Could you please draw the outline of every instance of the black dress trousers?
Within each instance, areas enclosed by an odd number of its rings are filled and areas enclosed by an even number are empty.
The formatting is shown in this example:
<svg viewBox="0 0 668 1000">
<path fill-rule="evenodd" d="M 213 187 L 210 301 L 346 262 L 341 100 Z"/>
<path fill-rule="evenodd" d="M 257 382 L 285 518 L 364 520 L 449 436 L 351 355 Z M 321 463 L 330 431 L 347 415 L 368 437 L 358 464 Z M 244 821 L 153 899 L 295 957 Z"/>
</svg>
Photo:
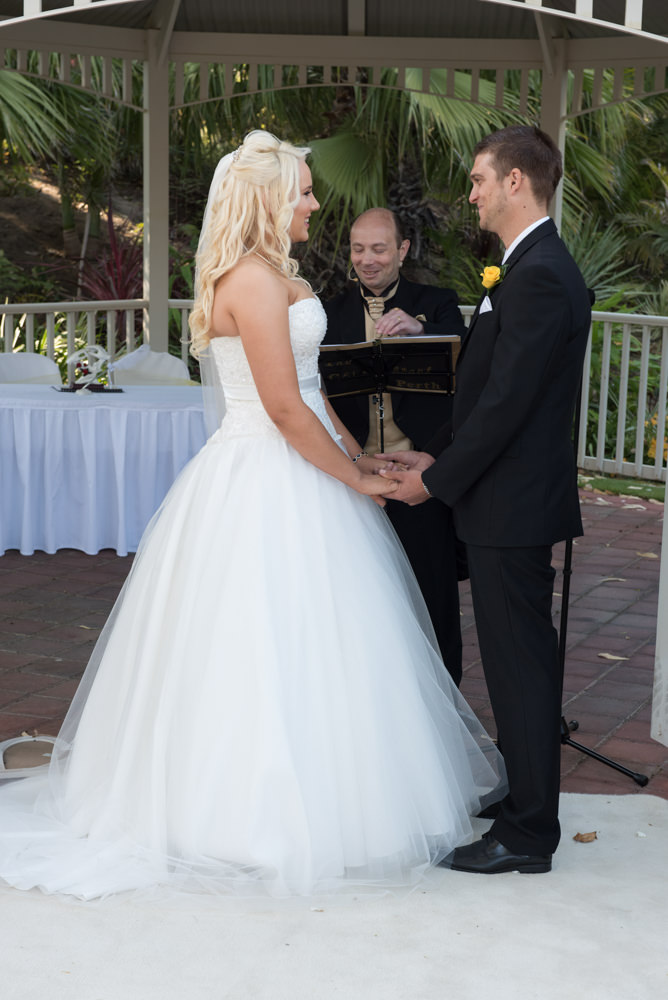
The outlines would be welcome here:
<svg viewBox="0 0 668 1000">
<path fill-rule="evenodd" d="M 486 680 L 495 717 L 500 748 L 506 764 L 510 793 L 501 803 L 501 810 L 492 827 L 492 835 L 508 849 L 519 854 L 553 854 L 560 839 L 558 816 L 561 745 L 560 725 L 562 680 L 558 652 L 558 634 L 552 623 L 551 608 L 555 573 L 551 563 L 551 546 L 508 548 L 467 545 L 467 551 L 475 620 Z"/>
</svg>

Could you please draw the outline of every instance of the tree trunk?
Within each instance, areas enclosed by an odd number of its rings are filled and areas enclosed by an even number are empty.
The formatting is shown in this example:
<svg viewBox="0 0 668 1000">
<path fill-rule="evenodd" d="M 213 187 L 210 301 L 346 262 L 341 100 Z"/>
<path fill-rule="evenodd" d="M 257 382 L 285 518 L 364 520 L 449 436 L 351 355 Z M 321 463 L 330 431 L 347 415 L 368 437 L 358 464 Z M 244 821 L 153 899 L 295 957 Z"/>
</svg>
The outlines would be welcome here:
<svg viewBox="0 0 668 1000">
<path fill-rule="evenodd" d="M 62 160 L 58 166 L 58 175 L 61 203 L 63 244 L 65 257 L 78 259 L 81 251 L 80 241 L 75 228 L 75 219 L 73 203 L 66 185 L 66 170 Z"/>
</svg>

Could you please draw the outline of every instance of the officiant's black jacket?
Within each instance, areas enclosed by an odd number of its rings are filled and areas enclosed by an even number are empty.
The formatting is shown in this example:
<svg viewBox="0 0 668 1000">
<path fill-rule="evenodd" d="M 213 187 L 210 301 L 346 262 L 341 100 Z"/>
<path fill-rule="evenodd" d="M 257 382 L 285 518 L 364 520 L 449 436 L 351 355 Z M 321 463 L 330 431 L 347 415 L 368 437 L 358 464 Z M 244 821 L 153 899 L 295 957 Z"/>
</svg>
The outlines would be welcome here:
<svg viewBox="0 0 668 1000">
<path fill-rule="evenodd" d="M 400 277 L 397 293 L 386 305 L 386 312 L 397 306 L 413 317 L 424 316 L 424 333 L 430 335 L 463 335 L 466 329 L 458 307 L 457 294 L 452 290 L 419 284 Z M 412 442 L 417 450 L 421 450 L 434 433 L 434 429 L 452 416 L 452 397 L 448 395 L 437 395 L 414 393 L 391 393 L 394 422 Z M 358 285 L 354 285 L 324 304 L 328 319 L 328 327 L 324 342 L 328 344 L 365 342 L 364 305 Z M 363 447 L 369 432 L 369 396 L 358 396 L 331 400 L 332 404 L 346 426 Z"/>
<path fill-rule="evenodd" d="M 457 386 L 451 424 L 442 427 L 425 448 L 438 459 L 421 477 L 431 492 L 453 509 L 457 534 L 466 543 L 481 546 L 541 546 L 582 534 L 571 428 L 591 318 L 590 296 L 582 277 L 550 219 L 531 232 L 510 256 L 503 279 L 488 293 L 492 309 L 481 312 L 482 297 L 461 348 L 457 366 Z"/>
<path fill-rule="evenodd" d="M 460 683 L 462 675 L 462 646 L 457 576 L 465 576 L 465 559 L 458 554 L 450 509 L 435 499 L 414 507 L 390 500 L 385 509 L 406 551 L 425 599 L 445 664 L 456 684 Z M 423 326 L 427 335 L 463 335 L 465 329 L 454 291 L 414 283 L 401 276 L 395 296 L 386 303 L 386 311 L 397 306 L 413 317 L 424 316 Z M 416 448 L 421 449 L 437 427 L 452 417 L 452 395 L 391 393 L 394 420 L 404 434 L 412 440 Z M 328 319 L 326 343 L 359 343 L 365 341 L 364 303 L 357 285 L 352 285 L 347 291 L 325 303 Z M 332 405 L 362 448 L 367 440 L 369 429 L 369 396 L 332 399 Z"/>
</svg>

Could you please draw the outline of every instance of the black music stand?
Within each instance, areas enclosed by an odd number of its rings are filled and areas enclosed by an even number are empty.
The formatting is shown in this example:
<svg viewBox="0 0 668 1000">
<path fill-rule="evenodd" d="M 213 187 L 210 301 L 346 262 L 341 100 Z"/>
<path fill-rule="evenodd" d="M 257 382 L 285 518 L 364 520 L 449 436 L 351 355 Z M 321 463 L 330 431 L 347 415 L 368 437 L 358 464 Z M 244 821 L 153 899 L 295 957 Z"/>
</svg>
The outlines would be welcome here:
<svg viewBox="0 0 668 1000">
<path fill-rule="evenodd" d="M 321 345 L 319 365 L 329 399 L 362 395 L 374 396 L 380 423 L 380 448 L 384 450 L 384 395 L 392 391 L 452 395 L 454 391 L 454 371 L 461 338 L 456 335 L 440 336 L 415 336 L 379 339 L 353 344 Z"/>
</svg>

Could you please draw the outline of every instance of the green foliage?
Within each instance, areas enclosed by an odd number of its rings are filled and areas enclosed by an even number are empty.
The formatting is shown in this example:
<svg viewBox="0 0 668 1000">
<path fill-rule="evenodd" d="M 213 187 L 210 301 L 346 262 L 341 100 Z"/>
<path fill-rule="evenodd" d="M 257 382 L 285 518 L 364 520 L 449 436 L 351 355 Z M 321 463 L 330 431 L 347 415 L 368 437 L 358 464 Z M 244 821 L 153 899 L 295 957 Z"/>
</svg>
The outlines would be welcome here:
<svg viewBox="0 0 668 1000">
<path fill-rule="evenodd" d="M 44 268 L 34 267 L 28 272 L 24 270 L 7 258 L 4 252 L 0 249 L 0 295 L 3 302 L 15 303 L 37 301 L 52 301 L 57 298 L 58 286 L 47 274 Z"/>
<path fill-rule="evenodd" d="M 570 216 L 564 221 L 563 238 L 580 269 L 587 285 L 596 295 L 596 308 L 601 309 L 603 304 L 614 298 L 617 310 L 624 311 L 624 305 L 633 309 L 637 287 L 633 281 L 640 277 L 636 266 L 625 266 L 624 257 L 626 234 L 622 227 L 615 224 L 604 226 L 600 220 L 590 215 Z"/>
<path fill-rule="evenodd" d="M 18 73 L 10 70 L 0 69 L 0 149 L 9 155 L 10 160 L 16 160 L 22 164 L 33 162 L 37 157 L 53 155 L 65 132 L 65 122 L 56 104 L 44 96 L 44 92 L 40 86 Z"/>
</svg>

